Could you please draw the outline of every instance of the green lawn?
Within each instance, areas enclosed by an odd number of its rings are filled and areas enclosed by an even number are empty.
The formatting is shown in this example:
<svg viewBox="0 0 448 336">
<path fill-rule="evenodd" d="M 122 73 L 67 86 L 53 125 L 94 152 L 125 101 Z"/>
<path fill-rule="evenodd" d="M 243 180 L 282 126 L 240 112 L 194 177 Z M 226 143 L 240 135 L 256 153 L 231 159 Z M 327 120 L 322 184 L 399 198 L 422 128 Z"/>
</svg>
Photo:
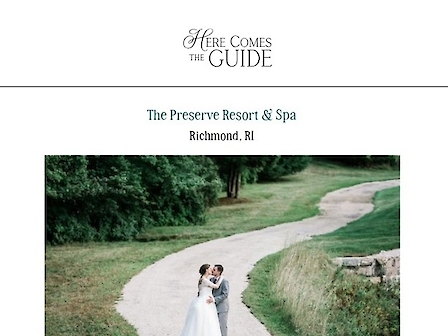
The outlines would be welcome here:
<svg viewBox="0 0 448 336">
<path fill-rule="evenodd" d="M 353 222 L 346 226 L 327 234 L 315 237 L 309 244 L 320 244 L 330 256 L 361 256 L 374 254 L 384 250 L 388 250 L 395 249 L 400 247 L 400 187 L 395 187 L 377 193 L 374 199 L 375 208 L 372 212 Z"/>
<path fill-rule="evenodd" d="M 341 188 L 364 182 L 399 178 L 399 170 L 352 169 L 326 164 L 313 164 L 303 172 L 286 178 L 276 183 L 246 185 L 242 188 L 239 200 L 230 204 L 226 201 L 210 209 L 206 225 L 187 227 L 165 227 L 152 229 L 139 236 L 137 241 L 129 242 L 107 243 L 70 244 L 62 246 L 47 246 L 45 255 L 46 271 L 45 296 L 45 319 L 46 335 L 137 335 L 136 331 L 115 311 L 115 301 L 119 299 L 122 288 L 132 277 L 151 264 L 167 255 L 197 243 L 237 233 L 246 232 L 281 223 L 298 220 L 316 215 L 318 211 L 317 205 L 320 199 L 328 192 Z"/>
</svg>

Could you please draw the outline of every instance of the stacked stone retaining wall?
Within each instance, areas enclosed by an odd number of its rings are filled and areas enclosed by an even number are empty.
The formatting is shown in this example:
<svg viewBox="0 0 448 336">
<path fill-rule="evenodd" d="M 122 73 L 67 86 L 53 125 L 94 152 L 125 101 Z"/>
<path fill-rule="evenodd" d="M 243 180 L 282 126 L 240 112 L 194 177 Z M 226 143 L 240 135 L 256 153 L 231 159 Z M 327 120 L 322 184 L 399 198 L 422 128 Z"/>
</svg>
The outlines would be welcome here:
<svg viewBox="0 0 448 336">
<path fill-rule="evenodd" d="M 339 266 L 370 278 L 372 282 L 382 282 L 392 280 L 399 280 L 400 276 L 400 249 L 388 251 L 383 251 L 380 253 L 375 255 L 363 257 L 345 257 L 335 258 L 334 262 Z"/>
</svg>

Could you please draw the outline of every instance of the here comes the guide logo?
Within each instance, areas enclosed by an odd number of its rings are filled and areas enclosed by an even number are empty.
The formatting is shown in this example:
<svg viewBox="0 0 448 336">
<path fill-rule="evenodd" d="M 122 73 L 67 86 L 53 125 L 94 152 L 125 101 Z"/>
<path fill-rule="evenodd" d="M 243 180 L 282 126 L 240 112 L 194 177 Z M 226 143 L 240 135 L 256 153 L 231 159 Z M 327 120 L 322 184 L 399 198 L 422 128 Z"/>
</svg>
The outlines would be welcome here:
<svg viewBox="0 0 448 336">
<path fill-rule="evenodd" d="M 204 29 L 191 28 L 189 33 L 183 40 L 183 46 L 191 51 L 189 54 L 190 61 L 208 62 L 211 66 L 216 67 L 226 66 L 229 67 L 272 67 L 271 51 L 272 41 L 271 37 L 248 37 L 235 34 L 227 38 L 213 35 L 214 31 L 210 28 Z"/>
</svg>

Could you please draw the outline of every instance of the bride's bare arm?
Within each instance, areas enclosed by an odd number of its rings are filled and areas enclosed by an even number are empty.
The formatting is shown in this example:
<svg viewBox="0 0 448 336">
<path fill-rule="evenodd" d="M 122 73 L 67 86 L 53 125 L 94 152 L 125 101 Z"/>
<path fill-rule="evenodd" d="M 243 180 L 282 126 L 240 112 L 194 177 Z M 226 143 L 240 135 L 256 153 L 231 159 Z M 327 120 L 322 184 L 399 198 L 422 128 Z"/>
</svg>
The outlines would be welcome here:
<svg viewBox="0 0 448 336">
<path fill-rule="evenodd" d="M 210 281 L 209 287 L 215 288 L 215 289 L 219 288 L 222 282 L 223 278 L 222 276 L 221 276 L 218 282 L 215 285 L 214 283 Z"/>
</svg>

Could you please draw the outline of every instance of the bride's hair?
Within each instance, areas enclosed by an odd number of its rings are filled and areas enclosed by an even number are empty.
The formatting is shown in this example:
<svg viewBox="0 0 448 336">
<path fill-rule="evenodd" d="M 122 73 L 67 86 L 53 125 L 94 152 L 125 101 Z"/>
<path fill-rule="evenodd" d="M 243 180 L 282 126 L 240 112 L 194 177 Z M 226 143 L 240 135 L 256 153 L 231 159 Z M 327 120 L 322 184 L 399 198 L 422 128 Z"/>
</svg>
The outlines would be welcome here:
<svg viewBox="0 0 448 336">
<path fill-rule="evenodd" d="M 206 270 L 210 267 L 210 264 L 204 264 L 200 267 L 199 272 L 201 275 L 201 276 L 205 274 Z"/>
<path fill-rule="evenodd" d="M 202 277 L 205 273 L 206 271 L 210 266 L 210 264 L 204 264 L 200 267 L 199 272 L 201 275 L 200 279 L 199 277 L 198 285 L 200 285 L 202 282 Z"/>
</svg>

